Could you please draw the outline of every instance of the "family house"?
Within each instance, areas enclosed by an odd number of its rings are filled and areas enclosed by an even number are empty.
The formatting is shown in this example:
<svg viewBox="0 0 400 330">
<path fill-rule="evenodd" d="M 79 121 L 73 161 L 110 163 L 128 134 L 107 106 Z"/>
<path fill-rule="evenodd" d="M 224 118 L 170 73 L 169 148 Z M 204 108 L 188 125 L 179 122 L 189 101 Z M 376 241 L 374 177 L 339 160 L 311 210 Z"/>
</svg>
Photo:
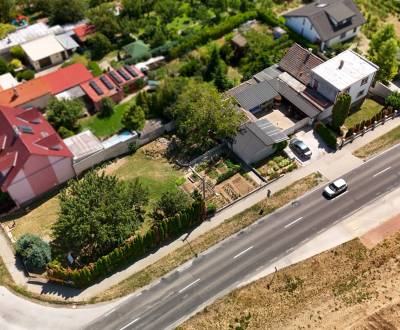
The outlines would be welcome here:
<svg viewBox="0 0 400 330">
<path fill-rule="evenodd" d="M 355 4 L 352 0 L 318 0 L 302 7 L 291 11 L 283 15 L 286 20 L 286 26 L 313 43 L 319 43 L 322 50 L 328 48 L 337 43 L 343 42 L 357 36 L 362 26 L 366 21 L 362 14 Z"/>
<path fill-rule="evenodd" d="M 41 109 L 46 107 L 52 97 L 56 97 L 63 93 L 67 92 L 78 87 L 83 83 L 93 78 L 93 76 L 89 70 L 81 63 L 76 63 L 48 74 L 20 84 L 11 88 L 1 91 L 0 92 L 0 105 L 12 107 L 26 108 L 35 107 Z M 80 95 L 84 94 L 82 91 Z"/>
<path fill-rule="evenodd" d="M 0 187 L 2 191 L 8 193 L 18 207 L 37 197 L 73 177 L 75 174 L 72 164 L 73 155 L 66 146 L 63 141 L 39 111 L 33 108 L 28 110 L 23 109 L 0 106 Z"/>
<path fill-rule="evenodd" d="M 378 69 L 377 66 L 360 55 L 350 50 L 344 52 L 325 62 L 310 51 L 295 43 L 288 51 L 279 63 L 265 69 L 255 75 L 249 80 L 227 92 L 229 96 L 233 97 L 248 119 L 230 146 L 244 161 L 255 162 L 273 153 L 275 149 L 274 145 L 284 139 L 280 134 L 288 136 L 318 120 L 326 119 L 331 115 L 332 109 L 337 97 L 340 93 L 347 92 L 352 96 L 352 107 L 359 105 L 367 95 L 370 86 Z M 251 134 L 258 136 L 258 142 L 253 144 L 249 143 L 249 138 Z M 259 143 L 260 134 L 264 134 L 263 145 Z M 259 122 L 261 126 L 269 128 L 260 130 L 256 128 Z M 253 133 L 256 129 L 258 134 Z"/>
</svg>

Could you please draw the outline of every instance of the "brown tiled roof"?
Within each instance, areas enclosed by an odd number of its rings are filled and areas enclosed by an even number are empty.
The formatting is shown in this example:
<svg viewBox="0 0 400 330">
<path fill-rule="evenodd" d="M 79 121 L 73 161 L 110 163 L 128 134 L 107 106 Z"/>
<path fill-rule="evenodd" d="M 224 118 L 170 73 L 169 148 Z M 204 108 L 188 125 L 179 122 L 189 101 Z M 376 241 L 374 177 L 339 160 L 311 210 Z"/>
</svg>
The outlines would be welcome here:
<svg viewBox="0 0 400 330">
<path fill-rule="evenodd" d="M 308 50 L 304 48 L 297 44 L 294 44 L 288 51 L 279 63 L 279 67 L 301 82 L 306 85 L 310 82 L 311 70 L 324 62 L 323 60 L 313 54 Z"/>
</svg>

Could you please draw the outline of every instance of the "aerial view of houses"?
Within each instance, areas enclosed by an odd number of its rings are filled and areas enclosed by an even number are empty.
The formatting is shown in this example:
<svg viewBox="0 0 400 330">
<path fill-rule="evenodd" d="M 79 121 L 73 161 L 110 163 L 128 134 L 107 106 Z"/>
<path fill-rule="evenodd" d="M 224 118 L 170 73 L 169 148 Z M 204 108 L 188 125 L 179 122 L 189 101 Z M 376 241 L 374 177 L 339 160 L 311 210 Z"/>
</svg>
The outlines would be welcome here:
<svg viewBox="0 0 400 330">
<path fill-rule="evenodd" d="M 396 329 L 400 327 L 398 259 L 400 220 L 400 115 L 400 6 L 396 1 L 342 0 L 211 0 L 96 1 L 82 0 L 46 0 L 34 1 L 0 0 L 0 292 L 0 329 L 305 329 Z"/>
</svg>

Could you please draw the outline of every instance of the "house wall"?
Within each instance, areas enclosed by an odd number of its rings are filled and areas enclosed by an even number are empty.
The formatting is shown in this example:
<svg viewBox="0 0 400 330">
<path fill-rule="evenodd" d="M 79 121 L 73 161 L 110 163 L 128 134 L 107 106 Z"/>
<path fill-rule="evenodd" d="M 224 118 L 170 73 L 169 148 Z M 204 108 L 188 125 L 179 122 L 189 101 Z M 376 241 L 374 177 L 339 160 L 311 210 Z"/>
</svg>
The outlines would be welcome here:
<svg viewBox="0 0 400 330">
<path fill-rule="evenodd" d="M 330 107 L 326 109 L 318 115 L 317 119 L 321 121 L 331 116 L 332 112 L 333 106 Z"/>
<path fill-rule="evenodd" d="M 238 133 L 230 147 L 231 147 L 232 151 L 236 154 L 244 161 L 248 164 L 251 164 L 261 160 L 272 154 L 275 150 L 273 145 L 267 146 L 261 141 L 253 134 L 244 127 L 242 131 Z"/>
<path fill-rule="evenodd" d="M 50 56 L 51 65 L 56 65 L 62 63 L 64 60 L 62 54 L 64 53 L 67 59 L 69 57 L 67 52 L 61 52 Z M 43 69 L 40 65 L 39 61 L 34 61 L 29 58 L 29 61 L 30 63 L 36 71 Z"/>
<path fill-rule="evenodd" d="M 361 25 L 354 30 L 354 28 L 346 32 L 346 34 L 344 38 L 343 37 L 342 39 L 340 35 L 327 41 L 327 42 L 321 45 L 321 47 L 322 49 L 331 47 L 332 46 L 338 43 L 344 42 L 356 36 L 359 32 L 361 28 Z"/>
<path fill-rule="evenodd" d="M 308 18 L 304 17 L 287 17 L 286 20 L 285 24 L 291 29 L 300 35 L 301 35 L 310 41 L 310 42 L 315 43 L 319 41 L 320 37 Z"/>
<path fill-rule="evenodd" d="M 75 172 L 73 168 L 73 162 L 72 158 L 60 157 L 49 157 L 49 162 L 51 163 L 59 184 L 65 182 L 75 176 Z"/>
<path fill-rule="evenodd" d="M 52 97 L 52 95 L 50 94 L 46 94 L 42 96 L 26 103 L 19 105 L 17 106 L 25 109 L 33 107 L 37 108 L 42 109 L 46 108 Z"/>
<path fill-rule="evenodd" d="M 324 79 L 314 74 L 313 76 L 313 80 L 312 84 L 314 85 L 316 80 L 318 82 L 317 91 L 324 96 L 329 100 L 333 102 L 336 100 L 336 97 L 339 91 L 333 86 L 325 81 Z"/>
</svg>

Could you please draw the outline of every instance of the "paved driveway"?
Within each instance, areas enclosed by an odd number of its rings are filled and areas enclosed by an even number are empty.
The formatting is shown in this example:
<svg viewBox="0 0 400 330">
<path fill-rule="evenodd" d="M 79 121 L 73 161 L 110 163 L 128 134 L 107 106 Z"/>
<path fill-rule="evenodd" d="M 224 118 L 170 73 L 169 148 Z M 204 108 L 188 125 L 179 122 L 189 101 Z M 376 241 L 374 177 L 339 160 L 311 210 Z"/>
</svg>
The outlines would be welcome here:
<svg viewBox="0 0 400 330">
<path fill-rule="evenodd" d="M 307 165 L 316 160 L 320 158 L 329 152 L 329 149 L 323 141 L 318 136 L 314 134 L 313 128 L 307 128 L 307 127 L 302 130 L 296 133 L 295 137 L 301 140 L 309 147 L 312 152 L 312 157 L 308 160 L 300 158 L 297 154 L 293 153 L 295 157 L 303 166 Z"/>
</svg>

